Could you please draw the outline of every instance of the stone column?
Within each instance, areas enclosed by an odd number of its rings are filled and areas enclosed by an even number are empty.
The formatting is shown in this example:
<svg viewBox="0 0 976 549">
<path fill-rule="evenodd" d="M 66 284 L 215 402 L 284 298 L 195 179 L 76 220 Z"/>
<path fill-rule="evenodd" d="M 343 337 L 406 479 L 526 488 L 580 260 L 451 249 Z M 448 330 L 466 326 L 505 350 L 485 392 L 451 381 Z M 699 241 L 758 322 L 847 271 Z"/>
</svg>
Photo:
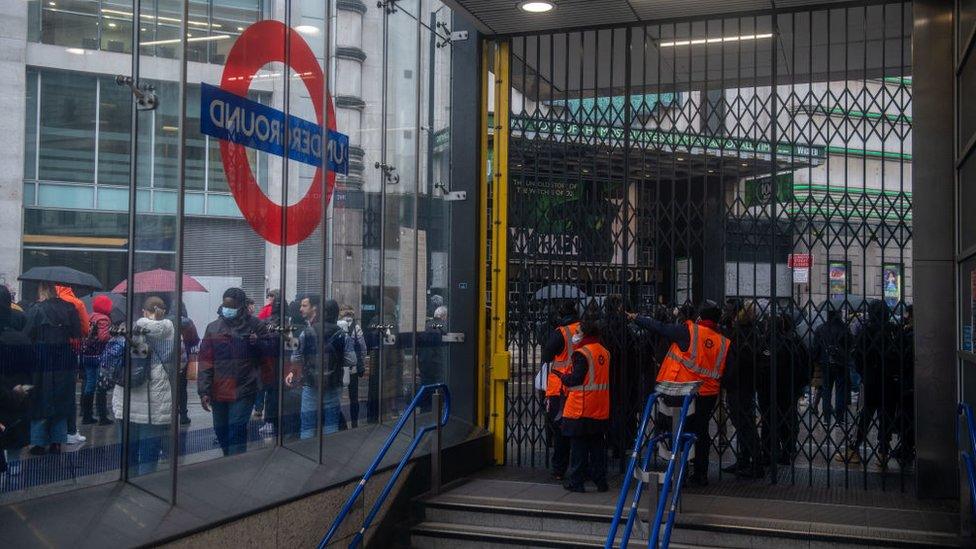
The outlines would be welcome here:
<svg viewBox="0 0 976 549">
<path fill-rule="evenodd" d="M 0 284 L 5 284 L 17 290 L 17 276 L 21 273 L 23 216 L 24 145 L 26 101 L 26 67 L 28 2 L 20 1 L 0 2 L 0 112 L 6 113 L 0 119 L 0 133 L 12 139 L 12 146 L 0 147 L 0 205 L 0 232 L 5 236 L 0 242 Z"/>
</svg>

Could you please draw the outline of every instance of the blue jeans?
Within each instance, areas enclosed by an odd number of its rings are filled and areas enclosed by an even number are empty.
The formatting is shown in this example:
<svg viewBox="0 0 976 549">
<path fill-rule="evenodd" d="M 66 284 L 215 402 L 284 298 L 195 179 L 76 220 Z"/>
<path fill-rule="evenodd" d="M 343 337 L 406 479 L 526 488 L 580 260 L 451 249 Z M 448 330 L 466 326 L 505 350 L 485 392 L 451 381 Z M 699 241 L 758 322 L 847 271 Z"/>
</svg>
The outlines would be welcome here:
<svg viewBox="0 0 976 549">
<path fill-rule="evenodd" d="M 99 357 L 95 356 L 82 356 L 80 360 L 84 374 L 84 381 L 82 394 L 87 395 L 91 395 L 95 393 L 99 376 Z"/>
<path fill-rule="evenodd" d="M 323 404 L 321 408 L 323 417 L 323 433 L 328 434 L 338 432 L 341 419 L 340 401 L 342 390 L 342 386 L 323 388 Z M 313 438 L 315 434 L 317 401 L 317 387 L 302 386 L 301 399 L 301 424 L 300 439 Z"/>
<path fill-rule="evenodd" d="M 255 400 L 255 394 L 250 394 L 232 402 L 212 402 L 213 420 L 213 427 L 218 441 L 225 456 L 244 453 L 247 445 L 247 430 Z"/>
<path fill-rule="evenodd" d="M 161 452 L 168 446 L 166 442 L 169 431 L 169 425 L 145 424 L 130 422 L 129 427 L 129 441 L 128 450 L 125 455 L 129 466 L 129 477 L 132 478 L 156 472 Z M 120 419 L 117 423 L 119 440 L 122 441 L 123 431 L 123 423 Z"/>
<path fill-rule="evenodd" d="M 67 432 L 67 418 L 63 417 L 50 417 L 48 418 L 32 420 L 30 426 L 30 437 L 31 445 L 36 446 L 47 446 L 54 443 L 63 444 L 66 442 Z"/>
</svg>

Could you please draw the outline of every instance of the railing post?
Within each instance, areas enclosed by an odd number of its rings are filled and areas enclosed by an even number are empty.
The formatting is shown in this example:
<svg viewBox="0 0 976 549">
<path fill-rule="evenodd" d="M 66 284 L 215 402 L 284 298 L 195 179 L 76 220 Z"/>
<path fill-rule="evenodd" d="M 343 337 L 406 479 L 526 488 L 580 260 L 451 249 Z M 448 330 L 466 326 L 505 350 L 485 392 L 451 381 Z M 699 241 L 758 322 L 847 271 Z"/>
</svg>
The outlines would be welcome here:
<svg viewBox="0 0 976 549">
<path fill-rule="evenodd" d="M 430 493 L 436 495 L 440 493 L 441 483 L 441 455 L 442 431 L 441 420 L 443 409 L 442 393 L 440 388 L 437 388 L 432 395 L 435 426 L 435 435 L 432 441 L 431 456 L 431 476 Z"/>
</svg>

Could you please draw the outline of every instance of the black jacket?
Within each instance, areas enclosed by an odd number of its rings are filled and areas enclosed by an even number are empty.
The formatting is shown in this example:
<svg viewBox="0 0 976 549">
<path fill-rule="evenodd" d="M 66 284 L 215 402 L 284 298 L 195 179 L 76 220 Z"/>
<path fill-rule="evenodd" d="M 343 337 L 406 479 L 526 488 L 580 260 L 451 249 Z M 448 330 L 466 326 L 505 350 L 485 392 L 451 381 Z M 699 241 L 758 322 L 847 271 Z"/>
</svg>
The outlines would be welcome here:
<svg viewBox="0 0 976 549">
<path fill-rule="evenodd" d="M 217 402 L 232 402 L 255 393 L 261 386 L 262 373 L 267 378 L 267 371 L 274 368 L 277 337 L 271 334 L 264 323 L 249 315 L 231 320 L 220 318 L 207 325 L 199 350 L 198 395 L 207 395 Z"/>
</svg>

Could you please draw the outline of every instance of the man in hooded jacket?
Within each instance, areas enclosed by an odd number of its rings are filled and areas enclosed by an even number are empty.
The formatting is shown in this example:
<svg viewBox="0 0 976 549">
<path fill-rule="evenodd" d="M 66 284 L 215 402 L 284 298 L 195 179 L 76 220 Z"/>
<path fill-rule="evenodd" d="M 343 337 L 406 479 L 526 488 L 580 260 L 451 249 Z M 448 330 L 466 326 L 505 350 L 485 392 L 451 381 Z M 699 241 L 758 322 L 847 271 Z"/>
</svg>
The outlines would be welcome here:
<svg viewBox="0 0 976 549">
<path fill-rule="evenodd" d="M 239 288 L 229 288 L 223 295 L 223 302 L 218 311 L 218 318 L 206 327 L 198 355 L 199 371 L 197 385 L 202 407 L 206 411 L 213 411 L 214 429 L 222 450 L 226 456 L 246 452 L 247 428 L 263 371 L 274 369 L 274 340 L 265 324 L 250 315 L 247 310 L 245 292 Z"/>
</svg>

